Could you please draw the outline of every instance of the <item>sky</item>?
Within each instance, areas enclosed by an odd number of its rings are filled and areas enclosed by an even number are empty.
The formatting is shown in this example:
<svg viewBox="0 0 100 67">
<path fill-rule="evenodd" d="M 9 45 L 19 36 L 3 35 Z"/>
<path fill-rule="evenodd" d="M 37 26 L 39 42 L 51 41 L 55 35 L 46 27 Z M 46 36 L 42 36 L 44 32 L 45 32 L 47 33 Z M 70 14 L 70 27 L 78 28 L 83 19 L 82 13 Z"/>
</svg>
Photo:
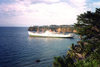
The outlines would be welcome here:
<svg viewBox="0 0 100 67">
<path fill-rule="evenodd" d="M 87 11 L 93 11 L 96 9 L 94 8 L 99 8 L 100 6 L 100 0 L 0 0 L 0 26 L 27 26 L 42 25 L 66 25 L 64 24 L 69 25 L 71 25 L 77 22 L 77 16 Z"/>
</svg>

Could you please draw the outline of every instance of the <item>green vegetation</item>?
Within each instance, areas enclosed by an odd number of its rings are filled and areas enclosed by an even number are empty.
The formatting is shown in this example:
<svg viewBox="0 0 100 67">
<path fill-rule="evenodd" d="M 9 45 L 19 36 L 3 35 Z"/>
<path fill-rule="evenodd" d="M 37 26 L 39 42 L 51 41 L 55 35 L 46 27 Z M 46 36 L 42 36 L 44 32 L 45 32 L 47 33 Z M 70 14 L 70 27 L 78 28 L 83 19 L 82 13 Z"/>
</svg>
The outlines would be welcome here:
<svg viewBox="0 0 100 67">
<path fill-rule="evenodd" d="M 81 38 L 81 40 L 77 42 L 77 45 L 72 44 L 70 51 L 69 49 L 66 56 L 64 57 L 65 56 L 61 57 L 56 57 L 54 58 L 53 67 L 100 67 L 100 8 L 97 8 L 95 12 L 87 11 L 86 13 L 82 14 L 79 15 L 77 19 L 78 21 L 74 26 L 77 31 L 77 34 L 79 34 Z"/>
</svg>

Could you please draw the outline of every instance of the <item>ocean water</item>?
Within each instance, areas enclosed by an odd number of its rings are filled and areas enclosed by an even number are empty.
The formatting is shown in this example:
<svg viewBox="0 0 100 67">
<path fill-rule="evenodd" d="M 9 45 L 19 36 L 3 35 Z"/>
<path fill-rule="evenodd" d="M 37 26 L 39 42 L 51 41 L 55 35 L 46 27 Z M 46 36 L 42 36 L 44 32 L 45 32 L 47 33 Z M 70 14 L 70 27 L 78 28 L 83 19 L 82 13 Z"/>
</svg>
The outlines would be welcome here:
<svg viewBox="0 0 100 67">
<path fill-rule="evenodd" d="M 27 32 L 28 28 L 24 27 L 0 27 L 0 67 L 49 67 L 47 66 L 52 67 L 52 64 L 54 56 L 59 56 L 66 55 L 67 50 L 69 49 L 72 43 L 75 43 L 76 45 L 76 43 L 79 39 L 76 37 L 72 39 L 73 38 L 63 38 L 65 39 L 61 38 L 39 38 L 29 37 Z M 42 62 L 36 63 L 35 61 L 39 59 Z"/>
</svg>

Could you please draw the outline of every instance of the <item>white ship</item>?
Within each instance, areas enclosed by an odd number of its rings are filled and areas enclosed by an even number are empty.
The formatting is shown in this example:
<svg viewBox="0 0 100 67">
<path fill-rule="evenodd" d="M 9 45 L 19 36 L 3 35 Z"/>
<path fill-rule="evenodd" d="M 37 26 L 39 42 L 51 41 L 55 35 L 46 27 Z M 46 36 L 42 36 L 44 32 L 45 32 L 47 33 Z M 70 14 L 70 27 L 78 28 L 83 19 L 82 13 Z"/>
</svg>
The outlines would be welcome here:
<svg viewBox="0 0 100 67">
<path fill-rule="evenodd" d="M 29 36 L 36 37 L 45 37 L 58 38 L 73 38 L 73 34 L 72 33 L 68 34 L 62 34 L 54 32 L 47 31 L 43 33 L 40 33 L 28 31 Z"/>
</svg>

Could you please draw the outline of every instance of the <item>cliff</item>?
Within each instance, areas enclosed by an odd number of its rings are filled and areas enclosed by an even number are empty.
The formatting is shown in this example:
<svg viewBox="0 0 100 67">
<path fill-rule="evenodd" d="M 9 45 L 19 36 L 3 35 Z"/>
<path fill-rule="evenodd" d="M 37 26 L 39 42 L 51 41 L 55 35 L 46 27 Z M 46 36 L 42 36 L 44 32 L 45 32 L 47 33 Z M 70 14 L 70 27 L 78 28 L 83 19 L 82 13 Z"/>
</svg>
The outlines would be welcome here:
<svg viewBox="0 0 100 67">
<path fill-rule="evenodd" d="M 53 31 L 61 33 L 72 32 L 78 32 L 74 29 L 73 25 L 51 25 L 49 26 L 33 26 L 28 28 L 28 31 L 32 31 L 43 32 L 47 30 Z"/>
</svg>

